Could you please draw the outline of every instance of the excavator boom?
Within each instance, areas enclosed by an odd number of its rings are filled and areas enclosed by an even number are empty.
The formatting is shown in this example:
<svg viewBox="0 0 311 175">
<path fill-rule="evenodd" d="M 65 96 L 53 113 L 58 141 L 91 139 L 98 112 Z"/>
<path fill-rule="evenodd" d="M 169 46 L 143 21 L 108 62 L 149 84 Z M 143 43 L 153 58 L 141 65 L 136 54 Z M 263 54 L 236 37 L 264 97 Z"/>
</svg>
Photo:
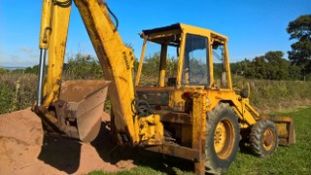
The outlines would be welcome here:
<svg viewBox="0 0 311 175">
<path fill-rule="evenodd" d="M 110 81 L 109 90 L 110 99 L 113 107 L 113 116 L 116 129 L 119 133 L 124 133 L 123 138 L 131 143 L 139 141 L 136 133 L 135 133 L 133 121 L 134 112 L 131 108 L 132 101 L 134 100 L 134 92 L 132 72 L 134 57 L 132 51 L 123 42 L 114 23 L 110 18 L 111 12 L 109 8 L 105 2 L 97 0 L 74 0 L 82 18 L 100 63 L 104 72 L 103 76 L 106 81 Z M 41 25 L 40 40 L 40 49 L 43 54 L 40 60 L 41 66 L 39 78 L 40 81 L 38 89 L 38 105 L 42 109 L 46 109 L 53 105 L 58 104 L 60 99 L 63 99 L 60 95 L 62 83 L 62 74 L 66 44 L 71 7 L 71 0 L 62 1 L 60 0 L 43 0 L 43 9 Z M 48 66 L 46 79 L 43 88 L 44 66 L 46 52 L 48 52 Z M 88 85 L 81 83 L 77 86 L 81 88 Z M 67 112 L 61 111 L 62 115 Z M 60 116 L 63 118 L 67 118 L 67 116 Z M 96 114 L 98 117 L 102 114 Z"/>
<path fill-rule="evenodd" d="M 128 133 L 128 138 L 135 138 L 135 134 L 132 117 L 134 115 L 130 105 L 134 99 L 134 91 L 132 73 L 134 58 L 132 50 L 125 46 L 115 26 L 111 20 L 107 4 L 97 0 L 74 0 L 75 3 L 79 10 L 84 23 L 96 52 L 97 56 L 104 71 L 104 79 L 111 81 L 109 92 L 110 98 L 113 108 L 113 113 L 117 131 L 119 132 Z M 138 140 L 132 140 L 133 142 Z"/>
</svg>

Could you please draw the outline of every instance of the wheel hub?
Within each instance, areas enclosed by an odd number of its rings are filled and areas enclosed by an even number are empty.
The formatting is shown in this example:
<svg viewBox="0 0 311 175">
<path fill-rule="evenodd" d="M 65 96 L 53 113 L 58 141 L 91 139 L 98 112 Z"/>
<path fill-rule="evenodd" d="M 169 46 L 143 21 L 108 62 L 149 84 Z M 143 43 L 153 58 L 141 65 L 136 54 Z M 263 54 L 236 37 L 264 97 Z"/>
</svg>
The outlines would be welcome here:
<svg viewBox="0 0 311 175">
<path fill-rule="evenodd" d="M 233 128 L 231 122 L 227 120 L 219 121 L 215 129 L 214 136 L 214 148 L 216 153 L 218 157 L 222 159 L 226 159 L 230 154 L 232 150 L 232 147 L 234 139 L 234 135 Z"/>
<path fill-rule="evenodd" d="M 263 137 L 263 146 L 265 150 L 271 150 L 271 149 L 273 146 L 274 135 L 272 130 L 269 128 L 265 130 Z"/>
</svg>

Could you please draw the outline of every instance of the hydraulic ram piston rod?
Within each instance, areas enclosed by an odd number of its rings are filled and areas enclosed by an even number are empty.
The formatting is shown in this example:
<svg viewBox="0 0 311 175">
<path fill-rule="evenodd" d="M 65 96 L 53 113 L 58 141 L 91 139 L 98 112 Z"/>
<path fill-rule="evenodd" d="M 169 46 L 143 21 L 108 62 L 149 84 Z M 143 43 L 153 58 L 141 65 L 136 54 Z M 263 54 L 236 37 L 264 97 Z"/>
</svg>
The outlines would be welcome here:
<svg viewBox="0 0 311 175">
<path fill-rule="evenodd" d="M 37 105 L 38 107 L 42 105 L 43 88 L 44 76 L 45 72 L 44 68 L 45 69 L 46 53 L 46 49 L 40 49 L 40 53 L 39 68 L 38 82 L 37 93 Z"/>
</svg>

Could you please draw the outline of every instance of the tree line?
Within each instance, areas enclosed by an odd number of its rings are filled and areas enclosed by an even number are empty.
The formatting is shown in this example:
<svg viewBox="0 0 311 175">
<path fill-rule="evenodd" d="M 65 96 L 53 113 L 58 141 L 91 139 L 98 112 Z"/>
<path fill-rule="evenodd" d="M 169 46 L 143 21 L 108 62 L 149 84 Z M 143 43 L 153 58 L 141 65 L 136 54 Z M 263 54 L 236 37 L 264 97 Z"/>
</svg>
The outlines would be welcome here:
<svg viewBox="0 0 311 175">
<path fill-rule="evenodd" d="M 246 78 L 253 79 L 258 79 L 281 80 L 299 80 L 303 79 L 302 72 L 301 68 L 295 64 L 291 64 L 291 62 L 283 57 L 284 53 L 280 51 L 270 51 L 265 54 L 261 56 L 258 56 L 250 60 L 246 59 L 242 61 L 236 63 L 232 63 L 231 66 L 232 72 L 236 75 L 242 76 Z"/>
<path fill-rule="evenodd" d="M 289 52 L 288 50 L 288 59 L 284 58 L 284 53 L 281 51 L 269 51 L 263 55 L 253 58 L 240 61 L 235 63 L 231 63 L 231 70 L 233 74 L 247 78 L 252 79 L 288 80 L 311 80 L 311 14 L 303 15 L 288 23 L 287 31 L 290 37 L 289 38 L 293 43 Z M 94 78 L 102 78 L 102 70 L 96 58 L 88 55 L 77 54 L 69 59 L 68 63 L 64 64 L 64 72 L 68 77 L 81 79 Z M 143 70 L 148 77 L 153 76 L 157 76 L 159 67 L 159 54 L 157 53 L 146 58 L 145 58 Z M 172 57 L 169 57 L 167 63 L 167 74 L 171 77 L 176 69 L 176 59 Z M 17 70 L 14 72 L 33 73 L 37 74 L 38 68 L 37 65 L 33 67 L 29 67 L 24 70 Z M 217 72 L 221 65 L 215 65 L 215 72 Z M 4 73 L 9 71 L 0 68 L 0 73 Z M 137 59 L 134 66 L 135 71 L 138 66 Z"/>
</svg>

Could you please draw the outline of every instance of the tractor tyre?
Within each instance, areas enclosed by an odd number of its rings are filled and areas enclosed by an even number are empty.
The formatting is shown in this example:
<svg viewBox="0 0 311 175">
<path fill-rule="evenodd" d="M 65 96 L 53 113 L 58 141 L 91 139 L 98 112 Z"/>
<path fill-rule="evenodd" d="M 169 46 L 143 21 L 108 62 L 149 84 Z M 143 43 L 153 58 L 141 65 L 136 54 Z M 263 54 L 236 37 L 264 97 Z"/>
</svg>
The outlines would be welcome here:
<svg viewBox="0 0 311 175">
<path fill-rule="evenodd" d="M 255 154 L 260 157 L 264 157 L 273 153 L 277 149 L 278 143 L 278 137 L 277 130 L 275 125 L 272 121 L 268 120 L 258 120 L 256 124 L 252 126 L 250 136 L 250 144 L 251 148 L 254 153 Z"/>
<path fill-rule="evenodd" d="M 207 134 L 205 150 L 206 157 L 205 168 L 207 173 L 216 174 L 221 174 L 227 171 L 230 165 L 234 160 L 239 149 L 240 133 L 240 129 L 238 121 L 238 117 L 229 105 L 224 103 L 222 103 L 213 110 L 207 114 Z"/>
</svg>

